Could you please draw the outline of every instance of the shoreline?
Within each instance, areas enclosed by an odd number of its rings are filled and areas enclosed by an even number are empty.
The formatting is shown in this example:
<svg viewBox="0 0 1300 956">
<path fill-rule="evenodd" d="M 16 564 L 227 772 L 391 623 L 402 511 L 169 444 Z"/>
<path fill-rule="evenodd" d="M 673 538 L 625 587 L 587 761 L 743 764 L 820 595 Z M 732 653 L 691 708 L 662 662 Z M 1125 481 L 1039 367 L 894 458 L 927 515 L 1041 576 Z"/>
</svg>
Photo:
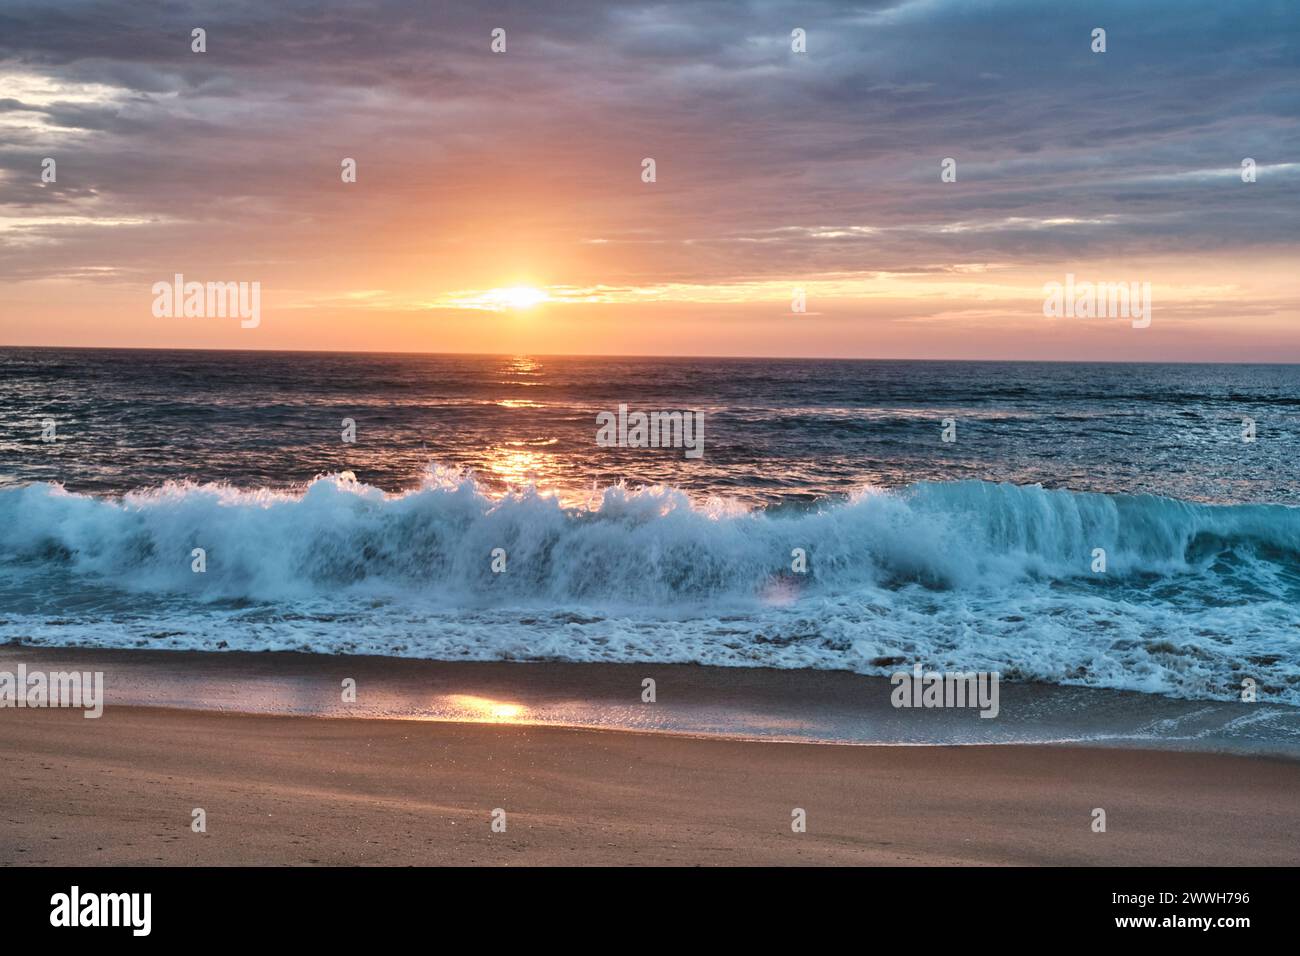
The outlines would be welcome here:
<svg viewBox="0 0 1300 956">
<path fill-rule="evenodd" d="M 875 699 L 887 680 L 844 674 L 648 665 L 658 677 L 658 718 L 637 725 L 570 727 L 528 719 L 566 712 L 643 716 L 639 665 L 481 664 L 284 654 L 123 651 L 0 647 L 0 671 L 18 664 L 104 669 L 108 688 L 103 716 L 88 720 L 76 709 L 0 709 L 0 747 L 11 784 L 0 791 L 0 865 L 1294 865 L 1300 857 L 1300 761 L 1283 757 L 1151 747 L 1058 745 L 1025 741 L 944 743 L 940 736 L 1002 721 L 937 711 L 923 713 L 923 745 L 823 742 L 789 720 L 790 707 L 811 713 L 815 728 L 888 716 Z M 1016 684 L 1023 689 L 1003 696 L 1003 713 L 1051 715 L 1082 697 Z M 676 732 L 665 725 L 742 719 L 774 731 L 757 739 Z M 344 673 L 354 677 L 365 716 L 329 707 Z M 465 720 L 432 713 L 455 695 L 467 699 Z M 431 713 L 382 716 L 378 710 L 409 708 L 414 700 Z M 1165 702 L 1189 720 L 1198 702 Z M 251 702 L 280 712 L 254 714 L 229 705 Z M 1122 696 L 1106 704 L 1121 716 L 1134 704 Z M 491 829 L 496 810 L 505 811 L 506 832 Z M 806 813 L 806 832 L 791 830 L 796 811 Z M 1106 812 L 1106 832 L 1092 830 L 1097 809 Z M 172 706 L 201 697 L 207 708 Z M 191 829 L 198 808 L 207 828 Z"/>
<path fill-rule="evenodd" d="M 455 661 L 277 651 L 205 651 L 11 645 L 0 646 L 0 672 L 17 668 L 105 672 L 105 708 L 128 706 L 247 714 L 507 724 L 612 730 L 734 740 L 881 746 L 937 746 L 1023 744 L 1069 745 L 1249 754 L 1300 760 L 1300 708 L 1279 704 L 1186 700 L 1128 691 L 1002 681 L 998 717 L 984 720 L 975 708 L 894 709 L 889 678 L 834 671 L 705 666 L 696 664 Z M 655 702 L 642 701 L 646 679 L 654 680 Z M 355 682 L 355 699 L 343 700 L 343 680 Z"/>
</svg>

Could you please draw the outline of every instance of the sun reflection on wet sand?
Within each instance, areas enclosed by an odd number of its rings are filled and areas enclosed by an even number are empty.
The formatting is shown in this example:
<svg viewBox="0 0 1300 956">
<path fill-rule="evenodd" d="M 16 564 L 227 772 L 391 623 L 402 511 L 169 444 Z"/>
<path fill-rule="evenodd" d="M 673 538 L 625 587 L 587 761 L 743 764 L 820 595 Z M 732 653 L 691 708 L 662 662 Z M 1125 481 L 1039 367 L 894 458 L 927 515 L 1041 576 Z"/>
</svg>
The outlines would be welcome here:
<svg viewBox="0 0 1300 956">
<path fill-rule="evenodd" d="M 520 723 L 528 720 L 529 712 L 525 706 L 515 703 L 470 695 L 451 695 L 442 699 L 446 701 L 446 708 L 435 707 L 434 717 L 470 722 L 491 723 Z"/>
</svg>

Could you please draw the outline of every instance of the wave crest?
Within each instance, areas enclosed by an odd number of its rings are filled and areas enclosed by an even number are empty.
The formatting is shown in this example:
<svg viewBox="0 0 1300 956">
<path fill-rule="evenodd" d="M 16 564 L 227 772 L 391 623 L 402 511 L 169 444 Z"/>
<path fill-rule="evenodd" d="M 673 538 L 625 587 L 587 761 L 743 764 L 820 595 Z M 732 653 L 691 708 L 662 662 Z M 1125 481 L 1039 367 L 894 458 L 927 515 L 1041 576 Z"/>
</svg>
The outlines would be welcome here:
<svg viewBox="0 0 1300 956">
<path fill-rule="evenodd" d="M 238 489 L 216 485 L 172 484 L 110 500 L 69 493 L 56 485 L 38 484 L 0 490 L 0 561 L 10 565 L 54 564 L 76 575 L 135 590 L 179 591 L 216 598 L 269 601 L 324 596 L 342 590 L 426 598 L 447 603 L 571 602 L 666 608 L 717 600 L 741 602 L 770 599 L 775 582 L 788 593 L 840 596 L 866 588 L 997 589 L 1027 581 L 1133 583 L 1150 576 L 1227 575 L 1247 561 L 1274 584 L 1292 582 L 1300 566 L 1300 509 L 1267 505 L 1204 505 L 1151 496 L 1107 495 L 972 481 L 918 484 L 898 492 L 865 489 L 849 500 L 798 513 L 747 511 L 719 502 L 697 504 L 673 488 L 608 488 L 590 508 L 570 508 L 537 491 L 493 499 L 462 473 L 432 468 L 419 488 L 393 496 L 342 475 L 320 477 L 298 493 Z M 194 548 L 207 552 L 206 574 L 190 571 Z M 493 573 L 492 554 L 498 547 L 506 552 L 506 573 Z M 795 548 L 807 554 L 807 574 L 792 573 Z M 1093 573 L 1094 548 L 1106 551 L 1106 575 Z"/>
</svg>

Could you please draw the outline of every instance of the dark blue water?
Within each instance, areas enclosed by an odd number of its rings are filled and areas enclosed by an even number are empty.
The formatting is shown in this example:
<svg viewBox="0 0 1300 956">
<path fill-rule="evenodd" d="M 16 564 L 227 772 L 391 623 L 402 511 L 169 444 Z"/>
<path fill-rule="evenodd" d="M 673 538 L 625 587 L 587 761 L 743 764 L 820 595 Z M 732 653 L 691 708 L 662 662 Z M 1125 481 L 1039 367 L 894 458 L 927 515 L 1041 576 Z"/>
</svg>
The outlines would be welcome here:
<svg viewBox="0 0 1300 956">
<path fill-rule="evenodd" d="M 325 473 L 349 470 L 365 483 L 390 491 L 416 486 L 429 461 L 470 469 L 492 492 L 535 483 L 585 499 L 592 484 L 664 483 L 696 495 L 719 494 L 753 504 L 847 494 L 867 483 L 896 488 L 920 481 L 980 480 L 1114 493 L 1148 492 L 1195 501 L 1300 503 L 1300 366 L 1272 366 L 539 358 L 0 349 L 0 481 L 58 481 L 70 490 L 115 494 L 172 480 L 229 483 L 241 488 L 286 488 Z M 667 450 L 594 448 L 595 414 L 622 404 L 646 410 L 694 409 L 706 413 L 705 456 L 694 461 Z M 40 421 L 56 421 L 58 442 L 41 443 Z M 340 441 L 344 417 L 356 422 L 356 443 Z M 956 442 L 941 441 L 943 419 L 956 419 Z M 1255 420 L 1257 442 L 1242 442 L 1242 419 Z"/>
</svg>

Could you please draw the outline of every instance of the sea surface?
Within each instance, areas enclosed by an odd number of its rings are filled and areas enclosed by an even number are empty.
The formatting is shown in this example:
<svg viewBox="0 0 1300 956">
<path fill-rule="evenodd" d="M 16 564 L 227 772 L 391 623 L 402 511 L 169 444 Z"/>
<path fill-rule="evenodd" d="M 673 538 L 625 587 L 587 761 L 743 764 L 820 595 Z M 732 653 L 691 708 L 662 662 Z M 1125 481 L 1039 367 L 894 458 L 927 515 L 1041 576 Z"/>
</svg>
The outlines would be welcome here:
<svg viewBox="0 0 1300 956">
<path fill-rule="evenodd" d="M 638 359 L 41 349 L 0 349 L 0 640 L 34 645 L 304 651 L 463 660 L 647 661 L 840 670 L 885 675 L 910 667 L 997 671 L 1005 678 L 1232 701 L 1250 678 L 1265 702 L 1300 704 L 1300 366 Z M 703 412 L 704 449 L 599 447 L 597 414 L 635 410 Z M 195 549 L 204 549 L 206 570 L 194 571 Z"/>
</svg>

